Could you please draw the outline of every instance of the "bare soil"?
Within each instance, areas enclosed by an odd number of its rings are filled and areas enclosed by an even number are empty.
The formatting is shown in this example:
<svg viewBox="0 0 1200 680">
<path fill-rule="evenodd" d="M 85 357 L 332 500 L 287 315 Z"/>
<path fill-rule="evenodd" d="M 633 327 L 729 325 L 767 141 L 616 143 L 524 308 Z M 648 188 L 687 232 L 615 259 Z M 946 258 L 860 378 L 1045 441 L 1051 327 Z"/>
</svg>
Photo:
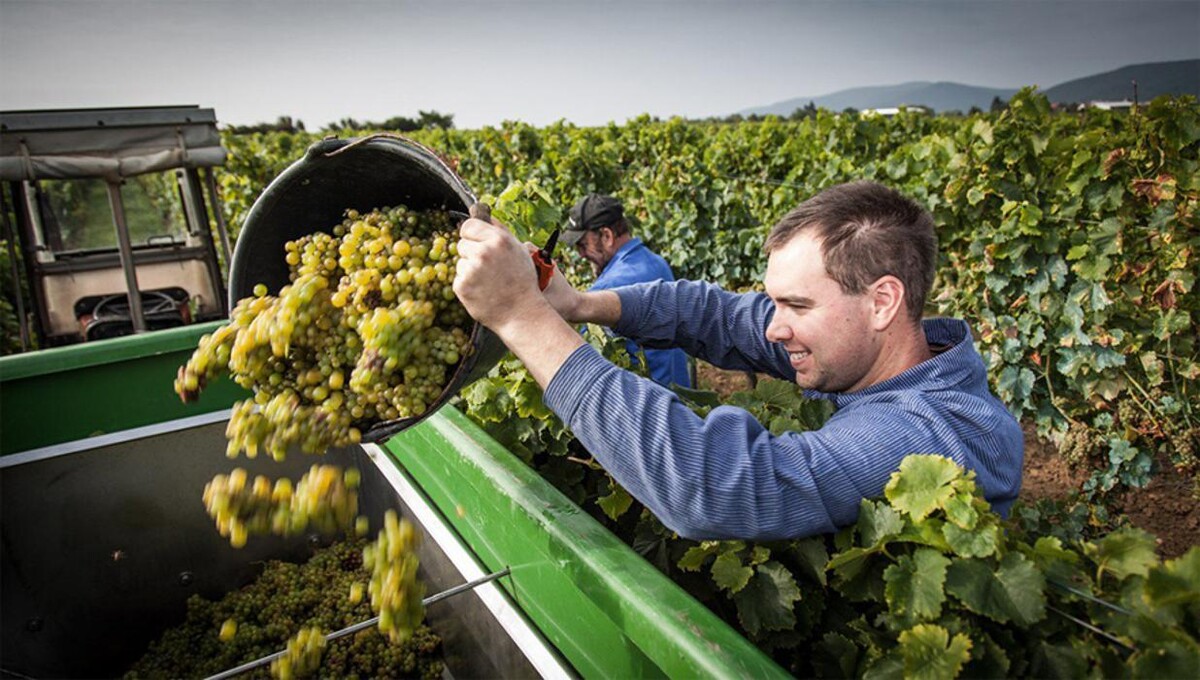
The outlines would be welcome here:
<svg viewBox="0 0 1200 680">
<path fill-rule="evenodd" d="M 1132 524 L 1154 534 L 1158 540 L 1160 554 L 1166 558 L 1179 556 L 1193 546 L 1200 545 L 1200 502 L 1192 497 L 1191 484 L 1166 461 L 1160 461 L 1159 472 L 1146 488 L 1130 491 L 1113 503 L 1115 509 L 1124 513 Z M 1085 470 L 1072 470 L 1058 454 L 1054 443 L 1038 437 L 1032 426 L 1025 425 L 1026 453 L 1021 498 L 1029 500 L 1046 498 L 1063 499 L 1078 491 L 1088 475 Z M 701 361 L 697 369 L 698 386 L 725 395 L 752 387 L 750 376 L 745 373 L 719 370 Z"/>
</svg>

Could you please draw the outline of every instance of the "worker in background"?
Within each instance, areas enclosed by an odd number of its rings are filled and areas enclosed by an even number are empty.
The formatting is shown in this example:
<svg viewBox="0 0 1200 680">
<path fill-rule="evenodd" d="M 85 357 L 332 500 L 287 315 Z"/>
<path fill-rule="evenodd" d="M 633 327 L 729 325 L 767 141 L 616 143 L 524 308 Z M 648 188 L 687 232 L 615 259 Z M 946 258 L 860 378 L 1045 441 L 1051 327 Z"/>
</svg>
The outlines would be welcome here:
<svg viewBox="0 0 1200 680">
<path fill-rule="evenodd" d="M 569 226 L 562 234 L 561 240 L 565 245 L 574 247 L 577 253 L 591 264 L 597 279 L 588 291 L 607 290 L 636 283 L 659 281 L 674 281 L 674 275 L 668 263 L 630 233 L 622 203 L 613 197 L 590 193 L 575 204 L 569 212 Z M 634 361 L 638 361 L 638 352 L 644 350 L 651 378 L 664 386 L 678 385 L 688 388 L 692 387 L 687 354 L 678 349 L 645 349 L 628 340 L 627 348 Z"/>
<path fill-rule="evenodd" d="M 672 530 L 693 539 L 789 539 L 830 532 L 855 522 L 862 498 L 880 496 L 889 477 L 908 453 L 938 453 L 977 473 L 978 483 L 995 510 L 1006 515 L 1020 488 L 1024 438 L 1017 422 L 988 388 L 986 369 L 964 320 L 921 318 L 936 266 L 936 239 L 931 216 L 913 201 L 877 183 L 859 182 L 828 188 L 785 215 L 766 238 L 765 293 L 734 294 L 704 282 L 659 282 L 591 292 L 576 291 L 557 273 L 543 294 L 538 290 L 529 251 L 501 225 L 470 219 L 462 225 L 454 290 L 474 318 L 497 333 L 545 389 L 544 399 L 606 470 Z M 762 372 L 800 385 L 808 397 L 831 400 L 837 410 L 820 430 L 773 435 L 746 410 L 721 405 L 701 419 L 667 389 L 613 366 L 587 345 L 570 324 L 587 321 L 605 325 L 648 346 L 677 346 L 722 368 Z"/>
</svg>

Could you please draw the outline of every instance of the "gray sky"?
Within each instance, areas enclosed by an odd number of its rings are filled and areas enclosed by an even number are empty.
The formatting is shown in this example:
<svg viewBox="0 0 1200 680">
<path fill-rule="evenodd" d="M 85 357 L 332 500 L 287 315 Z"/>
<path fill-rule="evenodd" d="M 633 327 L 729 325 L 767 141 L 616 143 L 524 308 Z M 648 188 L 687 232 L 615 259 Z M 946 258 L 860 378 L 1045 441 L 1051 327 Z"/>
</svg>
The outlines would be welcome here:
<svg viewBox="0 0 1200 680">
<path fill-rule="evenodd" d="M 702 117 L 852 87 L 943 80 L 990 87 L 1046 86 L 1131 64 L 1200 57 L 1200 0 L 1069 0 L 1065 1 L 921 0 L 818 2 L 603 2 L 559 1 L 422 2 L 261 0 L 0 0 L 0 109 L 190 104 L 214 107 L 221 122 L 247 125 L 291 114 L 313 129 L 344 117 L 374 120 L 431 109 L 454 114 L 457 127 L 475 128 L 513 118 L 541 125 L 563 118 L 584 126 L 620 122 L 642 113 Z"/>
</svg>

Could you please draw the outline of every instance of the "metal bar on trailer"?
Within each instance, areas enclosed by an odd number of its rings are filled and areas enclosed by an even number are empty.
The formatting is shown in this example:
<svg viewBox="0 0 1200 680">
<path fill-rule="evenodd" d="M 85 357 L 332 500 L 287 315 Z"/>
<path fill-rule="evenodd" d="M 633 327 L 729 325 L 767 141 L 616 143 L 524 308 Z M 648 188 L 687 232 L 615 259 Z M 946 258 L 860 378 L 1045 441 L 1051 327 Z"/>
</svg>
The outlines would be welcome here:
<svg viewBox="0 0 1200 680">
<path fill-rule="evenodd" d="M 135 333 L 146 332 L 146 327 L 132 250 L 119 182 L 109 181 L 107 185 L 111 209 L 118 240 L 119 251 L 127 287 L 130 313 Z"/>
</svg>

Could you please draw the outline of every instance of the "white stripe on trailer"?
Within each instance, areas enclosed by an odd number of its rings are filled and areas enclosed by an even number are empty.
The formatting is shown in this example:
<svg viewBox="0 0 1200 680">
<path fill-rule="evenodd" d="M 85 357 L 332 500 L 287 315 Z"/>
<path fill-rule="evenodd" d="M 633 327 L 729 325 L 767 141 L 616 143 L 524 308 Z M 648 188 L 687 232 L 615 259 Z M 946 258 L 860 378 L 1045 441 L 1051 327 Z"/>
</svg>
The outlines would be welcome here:
<svg viewBox="0 0 1200 680">
<path fill-rule="evenodd" d="M 363 449 L 409 508 L 427 535 L 432 538 L 455 566 L 466 581 L 472 581 L 485 576 L 489 573 L 446 524 L 436 509 L 430 506 L 411 480 L 377 444 L 362 444 Z M 543 678 L 566 679 L 575 677 L 559 656 L 510 600 L 506 592 L 493 582 L 487 582 L 473 590 Z"/>
</svg>

